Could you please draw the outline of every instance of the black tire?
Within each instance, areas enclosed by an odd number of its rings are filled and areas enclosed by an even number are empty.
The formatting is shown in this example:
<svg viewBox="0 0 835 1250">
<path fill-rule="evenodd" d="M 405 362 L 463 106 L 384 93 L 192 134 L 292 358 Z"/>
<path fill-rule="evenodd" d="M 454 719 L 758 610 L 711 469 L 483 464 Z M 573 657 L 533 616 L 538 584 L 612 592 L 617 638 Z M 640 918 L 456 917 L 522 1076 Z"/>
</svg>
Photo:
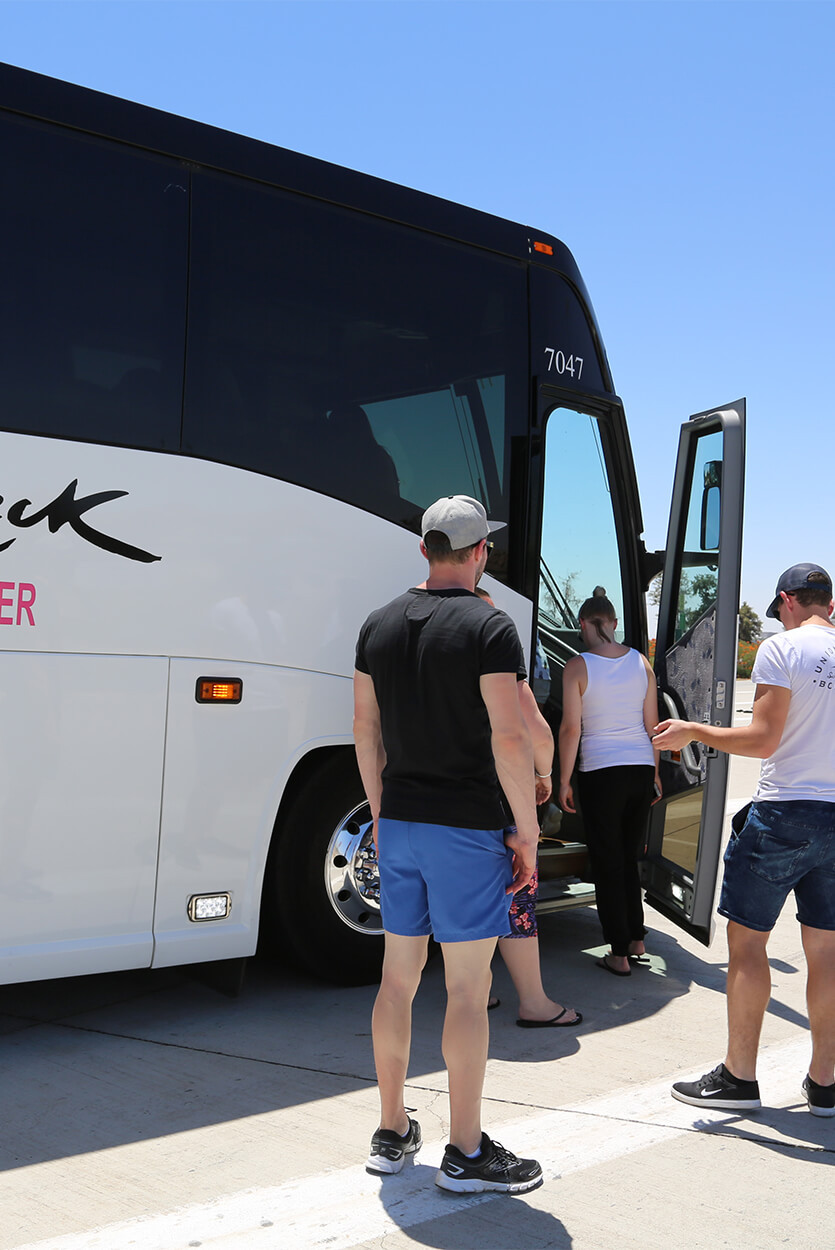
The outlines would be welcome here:
<svg viewBox="0 0 835 1250">
<path fill-rule="evenodd" d="M 369 851 L 370 817 L 353 750 L 329 753 L 319 766 L 312 767 L 281 809 L 265 877 L 262 907 L 262 929 L 268 944 L 291 956 L 294 962 L 317 977 L 342 985 L 359 985 L 379 982 L 384 944 L 380 919 L 375 855 Z"/>
</svg>

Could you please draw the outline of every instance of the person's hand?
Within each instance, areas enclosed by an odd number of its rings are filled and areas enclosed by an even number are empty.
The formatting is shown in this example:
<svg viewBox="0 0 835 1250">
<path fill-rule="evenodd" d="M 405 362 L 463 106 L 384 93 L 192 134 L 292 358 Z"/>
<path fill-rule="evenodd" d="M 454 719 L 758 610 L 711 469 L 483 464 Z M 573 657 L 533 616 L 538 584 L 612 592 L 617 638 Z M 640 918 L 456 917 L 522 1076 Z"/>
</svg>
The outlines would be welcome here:
<svg viewBox="0 0 835 1250">
<path fill-rule="evenodd" d="M 568 783 L 562 783 L 559 788 L 558 802 L 563 811 L 574 813 L 576 812 L 574 801 L 572 786 Z"/>
<path fill-rule="evenodd" d="M 657 724 L 653 730 L 652 739 L 652 745 L 654 749 L 662 751 L 679 751 L 691 741 L 693 740 L 695 727 L 691 722 L 673 719 L 668 719 Z"/>
<path fill-rule="evenodd" d="M 654 796 L 651 805 L 653 805 L 658 802 L 663 795 L 663 789 L 659 773 L 656 772 L 654 780 Z"/>
<path fill-rule="evenodd" d="M 505 845 L 513 851 L 513 876 L 510 886 L 506 889 L 506 894 L 515 894 L 531 881 L 536 865 L 538 838 L 538 827 L 537 835 L 533 840 L 521 836 L 516 828 L 512 828 L 504 836 Z"/>
<path fill-rule="evenodd" d="M 537 806 L 544 804 L 550 797 L 552 793 L 552 781 L 550 776 L 545 778 L 535 775 L 535 801 Z"/>
</svg>

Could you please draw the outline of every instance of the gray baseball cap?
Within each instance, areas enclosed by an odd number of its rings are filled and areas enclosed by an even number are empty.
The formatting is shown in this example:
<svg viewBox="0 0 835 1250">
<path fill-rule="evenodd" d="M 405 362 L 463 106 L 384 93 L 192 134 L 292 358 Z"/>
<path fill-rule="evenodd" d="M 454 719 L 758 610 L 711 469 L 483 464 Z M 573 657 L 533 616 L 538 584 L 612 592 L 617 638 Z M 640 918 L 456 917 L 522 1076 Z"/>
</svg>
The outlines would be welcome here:
<svg viewBox="0 0 835 1250">
<path fill-rule="evenodd" d="M 766 616 L 779 620 L 778 611 L 781 599 L 781 592 L 790 593 L 805 589 L 820 591 L 832 594 L 832 582 L 828 573 L 820 566 L 810 563 L 805 563 L 793 566 L 782 574 L 778 581 L 774 599 L 766 610 Z M 810 580 L 812 574 L 816 575 L 814 579 Z"/>
<path fill-rule="evenodd" d="M 439 531 L 445 534 L 453 550 L 458 550 L 476 544 L 493 532 L 506 526 L 506 522 L 488 521 L 484 506 L 477 500 L 465 495 L 455 495 L 438 499 L 423 514 L 421 529 L 422 538 L 431 531 Z"/>
</svg>

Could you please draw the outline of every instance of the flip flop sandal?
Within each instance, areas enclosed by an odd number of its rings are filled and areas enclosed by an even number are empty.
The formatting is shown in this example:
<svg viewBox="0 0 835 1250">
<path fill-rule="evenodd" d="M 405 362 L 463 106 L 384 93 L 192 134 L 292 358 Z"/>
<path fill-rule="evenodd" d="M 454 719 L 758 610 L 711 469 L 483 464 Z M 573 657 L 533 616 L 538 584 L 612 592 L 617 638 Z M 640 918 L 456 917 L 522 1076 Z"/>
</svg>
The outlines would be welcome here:
<svg viewBox="0 0 835 1250">
<path fill-rule="evenodd" d="M 605 956 L 601 959 L 596 961 L 596 966 L 608 972 L 613 975 L 620 977 L 628 977 L 632 975 L 631 970 L 621 971 L 611 966 L 608 962 Z"/>
<path fill-rule="evenodd" d="M 579 1025 L 582 1021 L 583 1017 L 581 1013 L 575 1011 L 575 1018 L 568 1020 L 562 1020 L 569 1009 L 566 1007 L 556 1016 L 548 1020 L 529 1020 L 520 1018 L 516 1020 L 517 1027 L 530 1029 L 539 1028 L 562 1027 L 571 1027 Z"/>
</svg>

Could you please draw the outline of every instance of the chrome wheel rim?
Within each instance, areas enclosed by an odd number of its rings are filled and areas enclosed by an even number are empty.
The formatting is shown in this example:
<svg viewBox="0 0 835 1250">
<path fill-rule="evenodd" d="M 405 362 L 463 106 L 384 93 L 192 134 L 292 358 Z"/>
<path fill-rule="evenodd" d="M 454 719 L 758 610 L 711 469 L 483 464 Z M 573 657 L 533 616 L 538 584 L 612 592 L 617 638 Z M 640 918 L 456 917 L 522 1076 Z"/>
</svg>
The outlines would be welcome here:
<svg viewBox="0 0 835 1250">
<path fill-rule="evenodd" d="M 382 934 L 379 876 L 376 851 L 373 841 L 370 811 L 367 803 L 363 802 L 346 815 L 336 828 L 329 842 L 325 859 L 325 883 L 328 899 L 342 922 L 354 931 L 374 935 Z"/>
</svg>

